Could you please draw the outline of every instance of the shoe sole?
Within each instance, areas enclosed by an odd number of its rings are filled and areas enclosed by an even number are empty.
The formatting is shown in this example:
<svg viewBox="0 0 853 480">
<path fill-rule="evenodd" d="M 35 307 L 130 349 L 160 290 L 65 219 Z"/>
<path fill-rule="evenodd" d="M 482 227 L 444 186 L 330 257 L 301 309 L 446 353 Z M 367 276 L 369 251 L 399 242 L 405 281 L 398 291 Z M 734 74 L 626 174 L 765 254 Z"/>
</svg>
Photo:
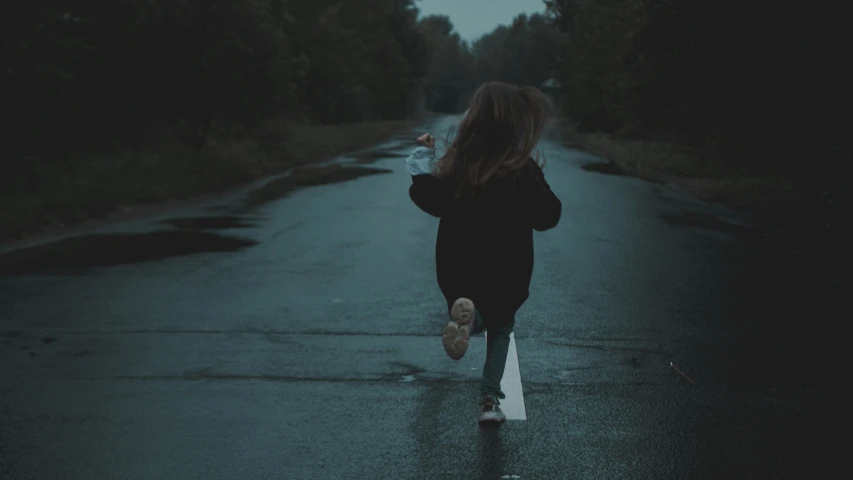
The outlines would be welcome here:
<svg viewBox="0 0 853 480">
<path fill-rule="evenodd" d="M 488 412 L 480 415 L 478 421 L 481 425 L 492 424 L 503 424 L 506 420 L 505 416 L 497 414 L 493 412 Z"/>
<path fill-rule="evenodd" d="M 475 314 L 474 304 L 470 299 L 464 298 L 459 298 L 454 303 L 451 309 L 451 320 L 444 329 L 442 342 L 447 355 L 454 360 L 462 359 L 467 351 L 471 330 L 474 324 Z"/>
</svg>

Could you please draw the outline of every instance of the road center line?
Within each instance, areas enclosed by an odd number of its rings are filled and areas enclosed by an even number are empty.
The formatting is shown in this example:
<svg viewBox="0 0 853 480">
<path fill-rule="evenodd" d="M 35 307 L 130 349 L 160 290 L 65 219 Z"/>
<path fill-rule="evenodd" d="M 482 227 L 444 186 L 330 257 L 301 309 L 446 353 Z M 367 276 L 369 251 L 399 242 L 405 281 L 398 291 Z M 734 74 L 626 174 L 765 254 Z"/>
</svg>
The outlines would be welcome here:
<svg viewBox="0 0 853 480">
<path fill-rule="evenodd" d="M 514 333 L 510 333 L 510 342 L 504 374 L 501 384 L 501 388 L 507 397 L 501 401 L 501 408 L 506 416 L 507 420 L 527 420 L 522 387 L 516 344 L 514 337 Z"/>
</svg>

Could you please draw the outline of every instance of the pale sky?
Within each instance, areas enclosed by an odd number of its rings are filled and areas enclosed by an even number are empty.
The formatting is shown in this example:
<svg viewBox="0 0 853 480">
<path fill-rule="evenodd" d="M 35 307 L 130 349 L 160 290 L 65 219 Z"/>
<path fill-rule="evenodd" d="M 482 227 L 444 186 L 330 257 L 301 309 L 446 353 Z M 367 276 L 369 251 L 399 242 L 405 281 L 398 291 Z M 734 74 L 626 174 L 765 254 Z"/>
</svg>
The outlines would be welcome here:
<svg viewBox="0 0 853 480">
<path fill-rule="evenodd" d="M 416 4 L 420 11 L 420 15 L 424 16 L 436 14 L 449 16 L 457 31 L 464 40 L 471 41 L 491 31 L 497 26 L 501 24 L 509 25 L 514 17 L 521 13 L 531 14 L 544 12 L 545 8 L 543 0 L 417 0 Z"/>
</svg>

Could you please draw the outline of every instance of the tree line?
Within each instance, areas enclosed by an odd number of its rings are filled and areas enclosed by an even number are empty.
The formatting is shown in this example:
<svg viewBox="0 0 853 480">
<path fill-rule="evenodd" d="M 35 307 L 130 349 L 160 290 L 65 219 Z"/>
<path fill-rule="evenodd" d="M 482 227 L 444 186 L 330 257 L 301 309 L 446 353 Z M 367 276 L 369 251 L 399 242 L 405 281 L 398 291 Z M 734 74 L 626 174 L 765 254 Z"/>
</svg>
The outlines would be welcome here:
<svg viewBox="0 0 853 480">
<path fill-rule="evenodd" d="M 353 0 L 343 1 L 235 0 L 223 3 L 200 0 L 87 0 L 50 0 L 42 2 L 21 2 L 14 13 L 2 16 L 4 72 L 4 114 L 11 122 L 12 147 L 19 152 L 41 151 L 48 147 L 59 152 L 99 146 L 108 140 L 142 146 L 167 132 L 178 132 L 182 140 L 201 145 L 212 124 L 250 126 L 267 117 L 285 117 L 305 121 L 326 122 L 405 117 L 408 97 L 427 67 L 423 44 L 415 28 L 418 13 L 411 0 Z"/>
<path fill-rule="evenodd" d="M 432 63 L 424 82 L 433 107 L 443 111 L 459 110 L 474 85 L 490 79 L 538 86 L 553 78 L 561 88 L 554 92 L 561 113 L 583 131 L 609 132 L 630 139 L 660 141 L 697 149 L 705 161 L 823 176 L 853 159 L 853 117 L 850 113 L 853 72 L 846 61 L 850 36 L 841 4 L 825 2 L 766 5 L 758 2 L 674 0 L 544 0 L 544 14 L 518 15 L 510 25 L 500 27 L 469 45 L 450 34 L 452 27 L 446 18 L 433 18 L 420 24 L 443 34 L 444 44 L 431 48 L 441 59 Z"/>
<path fill-rule="evenodd" d="M 699 148 L 710 161 L 730 161 L 745 165 L 796 170 L 822 168 L 851 160 L 850 84 L 853 79 L 846 60 L 850 34 L 841 4 L 826 2 L 769 4 L 728 0 L 713 2 L 690 0 L 546 0 L 550 19 L 567 37 L 555 67 L 567 87 L 569 98 L 568 110 L 582 129 L 614 131 L 633 138 L 662 140 Z"/>
<path fill-rule="evenodd" d="M 234 0 L 226 3 L 203 0 L 47 0 L 38 2 L 19 2 L 0 17 L 4 64 L 3 115 L 6 121 L 6 167 L 34 155 L 52 158 L 111 145 L 140 149 L 169 137 L 202 148 L 212 127 L 236 132 L 271 117 L 322 123 L 409 118 L 423 111 L 459 112 L 478 83 L 495 80 L 539 86 L 552 77 L 564 87 L 559 107 L 583 130 L 610 131 L 634 138 L 664 140 L 697 147 L 717 158 L 792 166 L 807 157 L 810 165 L 849 159 L 851 122 L 848 107 L 851 75 L 846 67 L 843 15 L 813 3 L 766 6 L 730 0 L 714 3 L 689 0 L 544 0 L 542 14 L 520 16 L 469 44 L 460 38 L 447 16 L 420 17 L 415 0 Z"/>
</svg>

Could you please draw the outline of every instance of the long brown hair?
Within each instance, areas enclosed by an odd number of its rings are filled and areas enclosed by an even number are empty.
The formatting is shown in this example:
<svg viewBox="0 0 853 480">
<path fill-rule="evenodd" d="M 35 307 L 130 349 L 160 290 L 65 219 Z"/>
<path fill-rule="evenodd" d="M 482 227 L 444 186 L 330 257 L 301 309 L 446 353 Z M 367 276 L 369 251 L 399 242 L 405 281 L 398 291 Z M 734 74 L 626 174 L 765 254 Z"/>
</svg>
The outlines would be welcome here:
<svg viewBox="0 0 853 480">
<path fill-rule="evenodd" d="M 550 99 L 541 91 L 533 87 L 520 86 L 496 82 L 482 84 L 475 92 L 469 107 L 445 153 L 436 163 L 435 176 L 452 178 L 458 186 L 457 197 L 466 191 L 471 192 L 491 179 L 519 171 L 531 157 L 532 152 L 538 142 L 552 107 Z M 539 161 L 538 151 L 535 160 Z"/>
</svg>

